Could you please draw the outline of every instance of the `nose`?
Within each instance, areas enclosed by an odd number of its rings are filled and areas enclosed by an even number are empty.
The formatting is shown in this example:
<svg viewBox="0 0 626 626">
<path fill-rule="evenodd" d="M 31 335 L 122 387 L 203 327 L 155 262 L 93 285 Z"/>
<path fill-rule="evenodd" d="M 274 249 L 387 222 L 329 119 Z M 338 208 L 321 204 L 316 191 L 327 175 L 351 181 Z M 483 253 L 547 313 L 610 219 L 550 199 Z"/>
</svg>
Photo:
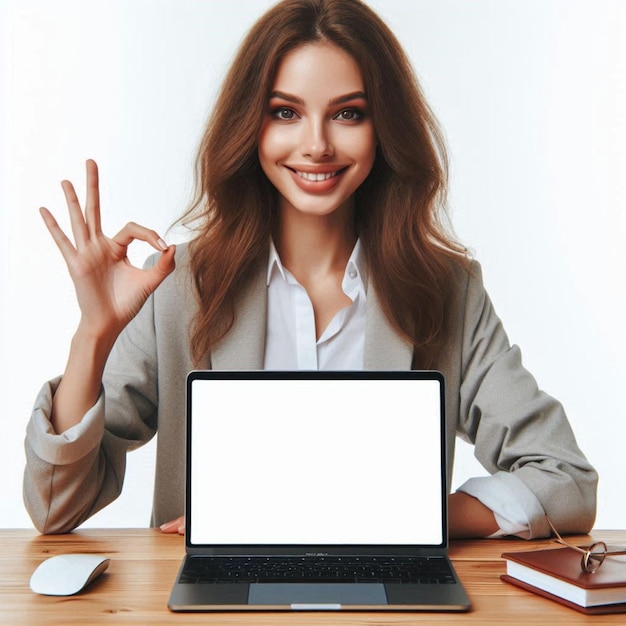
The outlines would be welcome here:
<svg viewBox="0 0 626 626">
<path fill-rule="evenodd" d="M 314 160 L 324 160 L 334 155 L 334 149 L 330 140 L 328 129 L 323 119 L 308 119 L 302 126 L 302 141 L 301 150 L 303 155 Z"/>
</svg>

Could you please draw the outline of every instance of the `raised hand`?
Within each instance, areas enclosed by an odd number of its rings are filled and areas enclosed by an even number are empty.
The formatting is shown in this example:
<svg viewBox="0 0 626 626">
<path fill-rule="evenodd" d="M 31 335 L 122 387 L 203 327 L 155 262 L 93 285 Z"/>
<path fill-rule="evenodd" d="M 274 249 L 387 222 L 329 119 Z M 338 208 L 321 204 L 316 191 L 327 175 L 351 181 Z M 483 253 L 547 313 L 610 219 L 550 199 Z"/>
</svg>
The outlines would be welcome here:
<svg viewBox="0 0 626 626">
<path fill-rule="evenodd" d="M 60 227 L 50 211 L 42 207 L 40 212 L 48 229 L 64 258 L 74 284 L 81 313 L 81 331 L 95 337 L 114 339 L 137 313 L 147 298 L 174 268 L 174 246 L 167 246 L 156 232 L 131 222 L 112 238 L 105 236 L 101 229 L 98 171 L 96 163 L 92 160 L 86 162 L 87 182 L 87 191 L 84 215 L 73 186 L 69 181 L 63 181 L 62 186 L 68 206 L 74 241 L 74 245 Z M 127 257 L 127 248 L 134 239 L 147 242 L 163 254 L 152 268 L 144 270 L 132 266 Z"/>
<path fill-rule="evenodd" d="M 67 237 L 51 213 L 45 208 L 39 209 L 44 221 L 65 260 L 74 284 L 81 312 L 80 324 L 72 340 L 65 372 L 53 398 L 50 420 L 55 432 L 59 434 L 79 423 L 89 408 L 93 406 L 101 391 L 103 371 L 111 349 L 118 335 L 138 312 L 148 297 L 174 268 L 175 246 L 167 246 L 154 231 L 133 223 L 128 224 L 112 238 L 105 237 L 101 227 L 97 163 L 89 159 L 86 164 L 87 176 L 87 194 L 84 215 L 72 184 L 64 180 L 62 184 L 68 206 L 74 243 Z M 127 257 L 127 248 L 134 239 L 147 242 L 163 253 L 152 268 L 144 270 L 132 266 Z"/>
</svg>

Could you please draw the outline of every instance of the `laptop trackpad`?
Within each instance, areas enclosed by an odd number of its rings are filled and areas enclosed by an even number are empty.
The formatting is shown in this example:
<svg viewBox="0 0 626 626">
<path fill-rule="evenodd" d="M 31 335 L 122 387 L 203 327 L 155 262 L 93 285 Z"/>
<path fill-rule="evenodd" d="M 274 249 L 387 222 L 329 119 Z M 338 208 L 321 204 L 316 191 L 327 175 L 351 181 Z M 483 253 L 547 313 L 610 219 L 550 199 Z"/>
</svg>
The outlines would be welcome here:
<svg viewBox="0 0 626 626">
<path fill-rule="evenodd" d="M 384 585 L 380 583 L 270 583 L 252 583 L 250 587 L 248 603 L 252 605 L 306 605 L 302 607 L 293 608 L 315 608 L 315 605 L 387 605 L 387 599 Z"/>
</svg>

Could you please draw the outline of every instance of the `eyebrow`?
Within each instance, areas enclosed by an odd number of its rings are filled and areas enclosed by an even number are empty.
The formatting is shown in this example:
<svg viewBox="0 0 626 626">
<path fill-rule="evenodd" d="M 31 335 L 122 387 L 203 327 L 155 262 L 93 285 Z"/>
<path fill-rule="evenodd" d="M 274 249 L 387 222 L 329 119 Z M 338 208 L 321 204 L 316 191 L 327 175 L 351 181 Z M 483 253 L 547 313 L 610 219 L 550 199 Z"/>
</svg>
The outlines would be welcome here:
<svg viewBox="0 0 626 626">
<path fill-rule="evenodd" d="M 331 106 L 348 102 L 359 99 L 367 100 L 365 93 L 362 91 L 357 91 L 342 95 L 330 100 L 328 104 Z M 277 98 L 282 99 L 295 104 L 304 105 L 305 103 L 303 99 L 297 96 L 279 91 L 275 91 L 270 94 L 270 99 Z"/>
</svg>

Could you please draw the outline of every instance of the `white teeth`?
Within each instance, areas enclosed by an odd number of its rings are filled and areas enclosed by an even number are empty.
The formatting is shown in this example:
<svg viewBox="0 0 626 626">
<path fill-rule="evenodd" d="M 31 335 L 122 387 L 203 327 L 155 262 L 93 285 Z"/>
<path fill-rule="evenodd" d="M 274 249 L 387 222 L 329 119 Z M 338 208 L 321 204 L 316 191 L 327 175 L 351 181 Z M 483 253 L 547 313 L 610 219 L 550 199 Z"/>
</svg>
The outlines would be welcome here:
<svg viewBox="0 0 626 626">
<path fill-rule="evenodd" d="M 307 180 L 315 182 L 319 182 L 327 180 L 337 175 L 337 172 L 321 173 L 316 173 L 302 172 L 296 170 L 297 175 Z"/>
</svg>

